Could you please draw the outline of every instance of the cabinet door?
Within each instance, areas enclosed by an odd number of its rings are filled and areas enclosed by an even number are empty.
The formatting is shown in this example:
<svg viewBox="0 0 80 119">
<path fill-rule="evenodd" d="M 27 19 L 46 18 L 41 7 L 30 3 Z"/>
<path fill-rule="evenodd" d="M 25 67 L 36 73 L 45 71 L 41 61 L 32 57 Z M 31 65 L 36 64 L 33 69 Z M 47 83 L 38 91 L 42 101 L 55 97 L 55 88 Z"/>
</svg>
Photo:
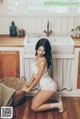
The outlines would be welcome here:
<svg viewBox="0 0 80 119">
<path fill-rule="evenodd" d="M 20 68 L 19 55 L 19 51 L 1 51 L 0 54 L 0 79 L 6 77 L 20 77 Z"/>
<path fill-rule="evenodd" d="M 79 55 L 78 64 L 78 74 L 77 85 L 77 89 L 80 89 L 80 53 L 79 51 Z"/>
</svg>

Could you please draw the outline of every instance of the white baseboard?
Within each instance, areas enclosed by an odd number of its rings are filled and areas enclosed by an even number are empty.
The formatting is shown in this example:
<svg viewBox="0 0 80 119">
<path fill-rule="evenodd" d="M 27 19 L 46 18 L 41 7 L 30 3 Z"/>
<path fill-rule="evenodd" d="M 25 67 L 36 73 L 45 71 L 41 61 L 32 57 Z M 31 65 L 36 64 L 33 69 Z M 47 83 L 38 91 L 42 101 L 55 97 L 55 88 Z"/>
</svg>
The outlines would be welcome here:
<svg viewBox="0 0 80 119">
<path fill-rule="evenodd" d="M 60 94 L 65 97 L 80 97 L 80 90 L 77 90 L 73 91 L 67 91 L 58 92 L 56 93 Z M 37 93 L 32 92 L 31 93 L 27 93 L 26 96 L 33 96 Z"/>
<path fill-rule="evenodd" d="M 71 92 L 66 91 L 64 92 L 58 92 L 56 93 L 60 94 L 65 97 L 80 97 L 80 92 L 76 91 L 69 91 Z"/>
</svg>

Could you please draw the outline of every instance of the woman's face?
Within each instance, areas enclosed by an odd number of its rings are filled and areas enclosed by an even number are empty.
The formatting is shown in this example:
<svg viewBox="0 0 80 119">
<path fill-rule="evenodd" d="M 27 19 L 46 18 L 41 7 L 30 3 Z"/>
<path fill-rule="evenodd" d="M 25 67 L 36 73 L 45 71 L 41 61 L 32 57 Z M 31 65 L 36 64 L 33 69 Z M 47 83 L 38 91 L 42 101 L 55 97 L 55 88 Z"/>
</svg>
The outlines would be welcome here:
<svg viewBox="0 0 80 119">
<path fill-rule="evenodd" d="M 45 52 L 44 47 L 42 46 L 40 46 L 37 51 L 37 56 L 41 57 L 44 56 Z"/>
</svg>

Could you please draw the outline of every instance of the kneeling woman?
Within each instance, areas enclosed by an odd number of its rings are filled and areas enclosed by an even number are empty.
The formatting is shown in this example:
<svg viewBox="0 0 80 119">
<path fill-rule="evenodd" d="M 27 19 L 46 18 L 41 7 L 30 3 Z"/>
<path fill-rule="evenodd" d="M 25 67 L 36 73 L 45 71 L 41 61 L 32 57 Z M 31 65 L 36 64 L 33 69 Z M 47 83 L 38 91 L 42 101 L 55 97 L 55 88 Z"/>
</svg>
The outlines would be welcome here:
<svg viewBox="0 0 80 119">
<path fill-rule="evenodd" d="M 49 75 L 48 73 L 48 69 L 51 65 L 52 56 L 51 51 L 51 46 L 48 40 L 44 38 L 40 39 L 37 43 L 35 48 L 36 52 L 36 57 L 32 65 L 32 72 L 33 72 L 31 80 L 27 83 L 26 84 L 23 89 L 23 91 L 29 92 L 30 91 L 39 83 L 41 91 L 40 89 L 37 94 L 36 93 L 32 100 L 31 110 L 32 108 L 32 110 L 37 112 L 38 111 L 42 111 L 51 109 L 56 108 L 58 108 L 61 113 L 63 110 L 62 103 L 61 101 L 57 103 L 46 103 L 46 101 L 47 101 L 54 95 L 57 90 L 57 86 L 55 82 L 53 80 Z"/>
</svg>

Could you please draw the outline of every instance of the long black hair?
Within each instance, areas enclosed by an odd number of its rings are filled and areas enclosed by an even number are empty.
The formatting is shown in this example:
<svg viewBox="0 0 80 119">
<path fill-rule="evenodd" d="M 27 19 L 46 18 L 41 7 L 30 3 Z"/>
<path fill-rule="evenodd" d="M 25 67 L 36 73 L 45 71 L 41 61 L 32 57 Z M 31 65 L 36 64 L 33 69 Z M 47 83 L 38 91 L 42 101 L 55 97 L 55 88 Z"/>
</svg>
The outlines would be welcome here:
<svg viewBox="0 0 80 119">
<path fill-rule="evenodd" d="M 44 57 L 46 58 L 47 63 L 47 67 L 48 69 L 51 65 L 52 60 L 51 47 L 51 46 L 48 39 L 44 38 L 41 38 L 37 43 L 35 48 L 36 52 L 35 56 L 36 54 L 37 56 L 37 51 L 40 46 L 43 46 L 45 51 Z"/>
</svg>

